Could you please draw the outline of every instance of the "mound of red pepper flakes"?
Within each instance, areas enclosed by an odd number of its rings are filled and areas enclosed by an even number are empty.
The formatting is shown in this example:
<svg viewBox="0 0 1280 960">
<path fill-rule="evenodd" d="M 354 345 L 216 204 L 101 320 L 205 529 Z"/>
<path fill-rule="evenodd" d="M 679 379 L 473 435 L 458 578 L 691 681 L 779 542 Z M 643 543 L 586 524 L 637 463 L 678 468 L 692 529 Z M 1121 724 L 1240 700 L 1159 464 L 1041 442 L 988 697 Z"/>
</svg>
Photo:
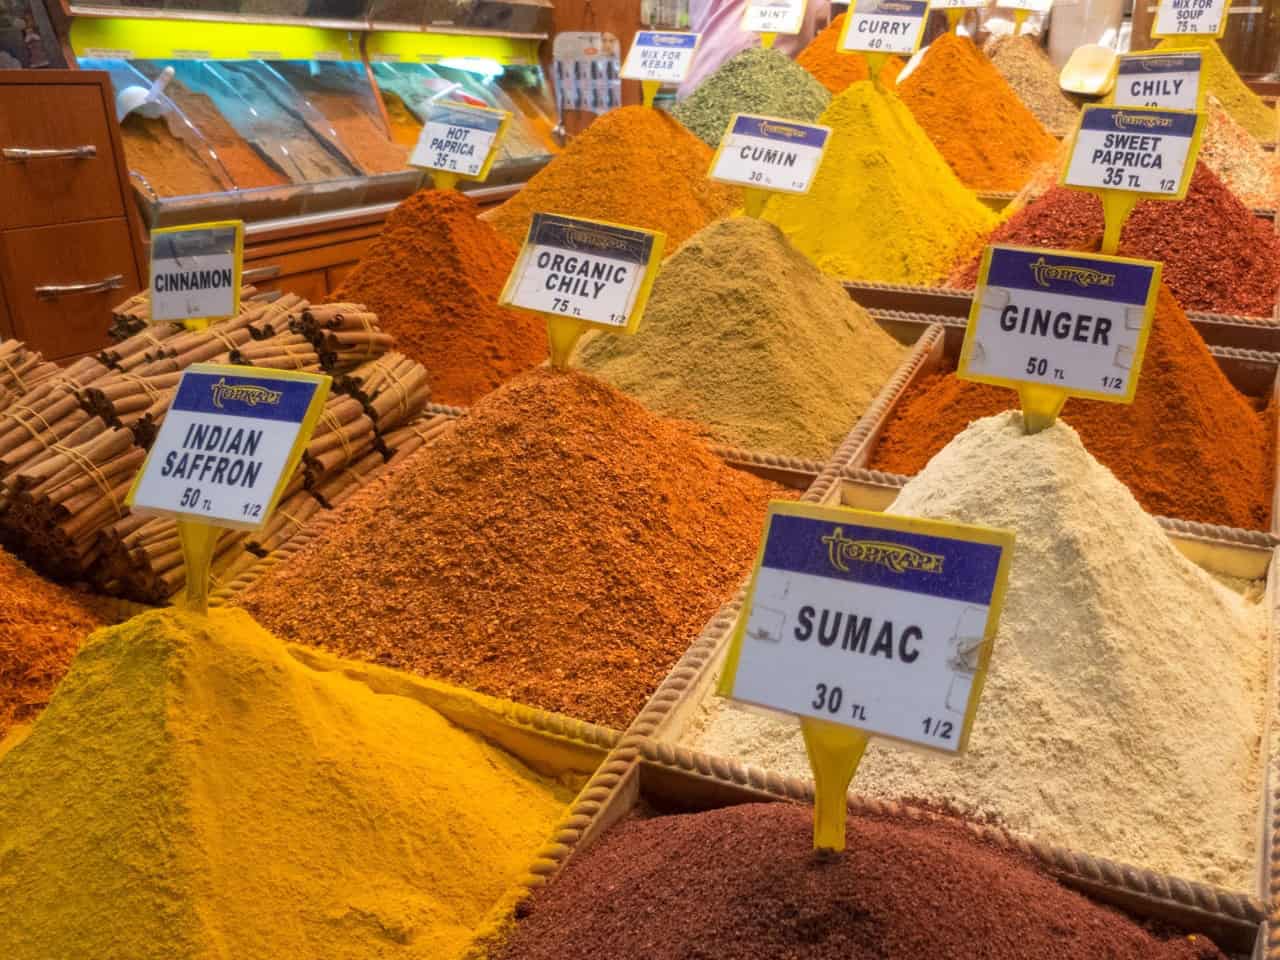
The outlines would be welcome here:
<svg viewBox="0 0 1280 960">
<path fill-rule="evenodd" d="M 1236 198 L 1207 166 L 1198 162 L 1185 200 L 1140 202 L 1124 224 L 1118 255 L 1163 262 L 1163 279 L 1184 310 L 1248 316 L 1271 316 L 1280 290 L 1280 241 L 1272 224 L 1260 218 Z M 989 235 L 987 243 L 1062 248 L 1086 251 L 1100 250 L 1104 226 L 1101 202 L 1091 193 L 1057 186 L 1034 200 Z M 947 285 L 971 289 L 976 283 L 978 260 L 974 259 L 955 269 Z"/>
<path fill-rule="evenodd" d="M 47 703 L 55 687 L 65 674 L 82 641 L 105 622 L 95 609 L 95 601 L 44 579 L 6 552 L 0 549 L 0 740 L 14 724 L 31 721 Z"/>
<path fill-rule="evenodd" d="M 786 494 L 778 487 L 727 466 L 681 425 L 660 418 L 617 390 L 586 374 L 541 368 L 521 375 L 476 403 L 454 431 L 351 499 L 336 524 L 290 560 L 268 570 L 241 603 L 279 637 L 418 673 L 589 721 L 624 729 L 717 608 L 731 596 L 752 564 L 769 498 Z"/>
<path fill-rule="evenodd" d="M 432 402 L 467 406 L 508 378 L 541 363 L 547 356 L 546 324 L 537 314 L 498 306 L 498 299 L 518 251 L 489 225 L 476 219 L 478 208 L 472 199 L 452 190 L 423 190 L 405 200 L 391 213 L 379 238 L 330 298 L 332 302 L 352 301 L 365 304 L 377 314 L 380 327 L 396 339 L 397 348 L 428 368 Z"/>
</svg>

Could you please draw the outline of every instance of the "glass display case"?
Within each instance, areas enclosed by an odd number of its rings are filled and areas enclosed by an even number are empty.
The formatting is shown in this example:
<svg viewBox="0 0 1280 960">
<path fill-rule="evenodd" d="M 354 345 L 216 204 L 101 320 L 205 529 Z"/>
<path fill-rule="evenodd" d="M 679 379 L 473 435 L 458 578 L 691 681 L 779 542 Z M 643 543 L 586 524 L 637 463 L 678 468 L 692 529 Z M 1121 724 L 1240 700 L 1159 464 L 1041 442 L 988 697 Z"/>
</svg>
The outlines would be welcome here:
<svg viewBox="0 0 1280 960">
<path fill-rule="evenodd" d="M 513 119 L 488 185 L 522 182 L 548 160 L 555 148 L 547 87 L 536 57 L 536 42 L 503 37 L 438 36 L 425 32 L 380 34 L 304 26 L 208 21 L 194 31 L 192 22 L 157 18 L 80 18 L 72 23 L 71 42 L 81 67 L 108 71 L 117 94 L 117 113 L 131 179 L 148 224 L 156 226 L 218 218 L 273 219 L 343 210 L 401 200 L 425 182 L 423 172 L 407 167 L 408 154 L 419 136 L 422 105 L 433 99 L 459 99 L 511 111 Z M 365 44 L 380 52 L 371 66 L 361 55 Z M 237 13 L 255 4 L 236 0 Z"/>
<path fill-rule="evenodd" d="M 368 36 L 367 47 L 373 77 L 385 108 L 394 142 L 403 147 L 412 149 L 421 131 L 428 103 L 450 100 L 505 110 L 513 115 L 487 183 L 496 186 L 525 180 L 549 160 L 558 148 L 554 135 L 554 107 L 542 68 L 536 61 L 536 47 L 517 40 L 494 37 L 486 49 L 469 43 L 473 55 L 468 55 L 455 37 L 425 33 L 376 32 Z"/>
</svg>

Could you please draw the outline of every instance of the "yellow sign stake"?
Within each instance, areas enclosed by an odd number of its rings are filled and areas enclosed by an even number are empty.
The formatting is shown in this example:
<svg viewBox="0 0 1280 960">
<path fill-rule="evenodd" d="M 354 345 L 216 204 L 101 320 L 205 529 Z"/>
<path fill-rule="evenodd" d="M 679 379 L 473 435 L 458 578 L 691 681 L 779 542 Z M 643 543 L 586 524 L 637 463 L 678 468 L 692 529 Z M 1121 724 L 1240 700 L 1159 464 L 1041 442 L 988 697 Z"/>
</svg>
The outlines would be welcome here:
<svg viewBox="0 0 1280 960">
<path fill-rule="evenodd" d="M 881 79 L 882 72 L 891 54 L 872 52 L 865 52 L 864 54 L 874 89 L 881 90 L 887 89 Z"/>
<path fill-rule="evenodd" d="M 185 605 L 189 611 L 202 615 L 207 615 L 211 564 L 221 529 L 209 523 L 187 519 L 178 519 L 177 524 L 186 570 L 186 582 Z"/>
<path fill-rule="evenodd" d="M 759 218 L 762 214 L 765 206 L 770 196 L 770 191 L 748 188 L 744 192 L 744 210 L 748 217 Z"/>
<path fill-rule="evenodd" d="M 766 32 L 760 34 L 761 42 L 762 49 L 771 49 L 777 37 L 777 33 L 771 32 Z"/>
<path fill-rule="evenodd" d="M 945 12 L 948 23 L 948 28 L 951 33 L 956 33 L 961 22 L 967 10 L 966 8 L 947 8 Z"/>
<path fill-rule="evenodd" d="M 589 327 L 585 322 L 562 316 L 549 314 L 547 318 L 551 367 L 558 369 L 568 369 L 570 358 L 578 341 Z"/>
<path fill-rule="evenodd" d="M 1022 408 L 1025 433 L 1030 434 L 1037 433 L 1052 425 L 1059 415 L 1069 395 L 1066 390 L 1032 383 L 1020 383 L 1017 388 Z"/>
<path fill-rule="evenodd" d="M 1014 11 L 1014 23 L 1015 25 L 1014 34 L 1019 36 L 1028 17 L 1029 11 L 1025 9 L 1018 9 Z"/>
<path fill-rule="evenodd" d="M 1121 234 L 1123 226 L 1141 198 L 1137 192 L 1114 190 L 1097 191 L 1102 203 L 1104 215 L 1104 236 L 1102 244 L 1102 253 L 1109 255 L 1117 254 Z"/>
<path fill-rule="evenodd" d="M 652 107 L 657 93 L 662 85 L 661 81 L 649 80 L 641 81 L 643 104 L 646 107 Z"/>
<path fill-rule="evenodd" d="M 433 183 L 436 190 L 456 190 L 460 179 L 459 174 L 441 171 L 435 171 L 432 175 Z"/>
<path fill-rule="evenodd" d="M 847 794 L 850 784 L 870 739 L 867 734 L 855 729 L 826 721 L 802 717 L 800 724 L 815 783 L 815 817 L 813 847 L 818 850 L 844 851 L 846 844 Z"/>
</svg>

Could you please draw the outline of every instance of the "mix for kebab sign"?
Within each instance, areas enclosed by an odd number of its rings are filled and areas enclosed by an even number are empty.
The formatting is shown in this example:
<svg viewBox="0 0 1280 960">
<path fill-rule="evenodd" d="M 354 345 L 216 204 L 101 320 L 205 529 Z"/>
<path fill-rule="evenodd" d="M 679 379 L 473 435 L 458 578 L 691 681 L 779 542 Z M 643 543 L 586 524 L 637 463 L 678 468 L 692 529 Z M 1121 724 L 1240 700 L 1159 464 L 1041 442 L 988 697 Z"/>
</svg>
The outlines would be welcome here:
<svg viewBox="0 0 1280 960">
<path fill-rule="evenodd" d="M 688 32 L 656 31 L 638 31 L 622 68 L 621 78 L 648 82 L 678 84 L 683 82 L 692 64 L 700 39 L 700 34 Z"/>
</svg>

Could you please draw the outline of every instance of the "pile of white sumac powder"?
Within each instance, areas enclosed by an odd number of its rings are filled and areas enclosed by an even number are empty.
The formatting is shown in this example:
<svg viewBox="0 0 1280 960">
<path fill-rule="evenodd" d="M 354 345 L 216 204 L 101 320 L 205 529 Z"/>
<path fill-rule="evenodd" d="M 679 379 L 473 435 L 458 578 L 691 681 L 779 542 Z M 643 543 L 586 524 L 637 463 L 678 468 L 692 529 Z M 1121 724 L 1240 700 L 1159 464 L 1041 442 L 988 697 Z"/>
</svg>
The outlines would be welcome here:
<svg viewBox="0 0 1280 960">
<path fill-rule="evenodd" d="M 888 512 L 1012 529 L 1016 534 L 1007 598 L 967 754 L 956 758 L 874 741 L 855 775 L 853 791 L 876 796 L 945 800 L 1042 841 L 1235 890 L 1253 890 L 1263 763 L 1261 742 L 1269 660 L 1263 606 L 1232 592 L 1184 557 L 1120 482 L 1085 450 L 1073 429 L 1061 422 L 1035 435 L 1025 434 L 1020 414 L 1012 412 L 974 422 L 905 486 Z M 798 777 L 811 776 L 796 719 L 745 712 L 709 694 L 683 741 L 694 748 Z"/>
</svg>

